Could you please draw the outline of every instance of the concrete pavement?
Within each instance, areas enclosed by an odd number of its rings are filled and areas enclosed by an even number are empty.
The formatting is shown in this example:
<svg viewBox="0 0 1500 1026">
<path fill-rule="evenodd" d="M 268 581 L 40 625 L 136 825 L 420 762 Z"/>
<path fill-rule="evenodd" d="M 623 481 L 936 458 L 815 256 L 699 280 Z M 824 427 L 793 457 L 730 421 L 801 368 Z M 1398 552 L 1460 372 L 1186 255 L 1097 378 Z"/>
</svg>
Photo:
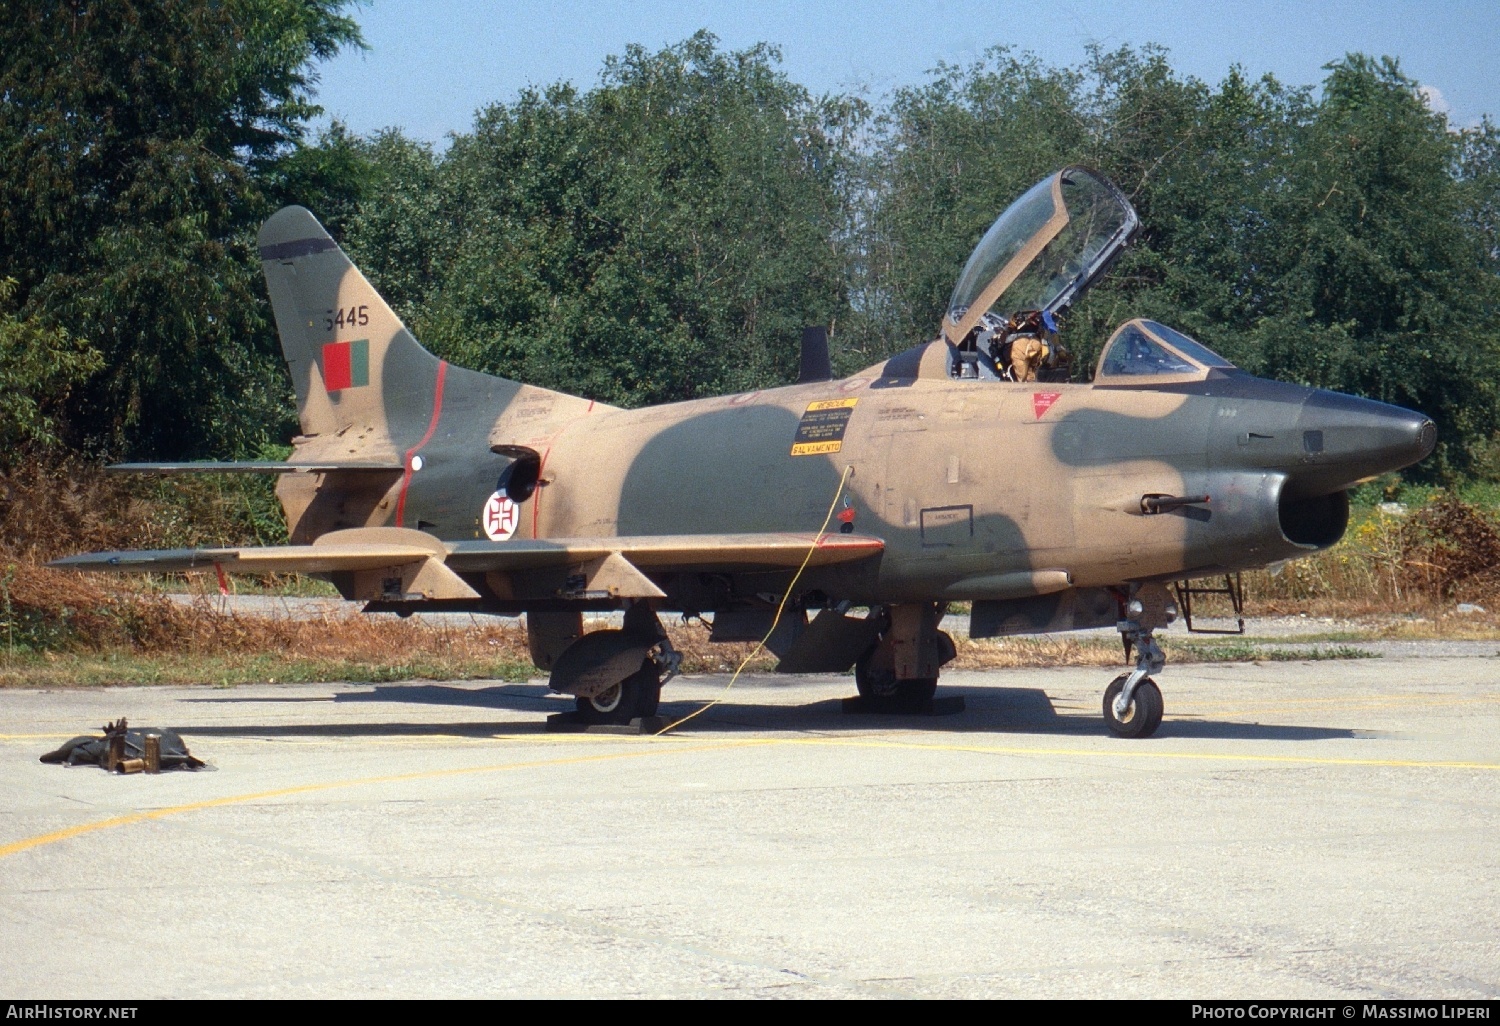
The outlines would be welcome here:
<svg viewBox="0 0 1500 1026">
<path fill-rule="evenodd" d="M 545 734 L 544 714 L 569 706 L 542 686 L 487 683 L 137 688 L 0 692 L 0 992 L 16 998 L 338 996 L 865 996 L 1500 997 L 1500 658 L 1366 660 L 1170 667 L 1160 679 L 1168 712 L 1159 736 L 1135 743 L 1105 736 L 1098 707 L 1109 673 L 1094 668 L 946 674 L 943 691 L 966 696 L 966 713 L 936 718 L 843 716 L 837 700 L 853 691 L 850 677 L 747 678 L 725 695 L 725 676 L 669 683 L 665 711 L 682 715 L 717 696 L 724 701 L 665 739 Z M 177 727 L 212 771 L 124 777 L 37 763 L 58 742 L 124 714 L 135 724 Z"/>
</svg>

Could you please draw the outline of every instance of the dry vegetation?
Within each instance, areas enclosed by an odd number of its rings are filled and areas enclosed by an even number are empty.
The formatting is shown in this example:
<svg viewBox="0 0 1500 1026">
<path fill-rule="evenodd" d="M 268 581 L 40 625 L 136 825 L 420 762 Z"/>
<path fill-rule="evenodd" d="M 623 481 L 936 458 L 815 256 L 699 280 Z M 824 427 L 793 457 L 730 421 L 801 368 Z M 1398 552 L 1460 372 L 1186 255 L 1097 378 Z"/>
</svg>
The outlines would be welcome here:
<svg viewBox="0 0 1500 1026">
<path fill-rule="evenodd" d="M 1500 607 L 1500 521 L 1494 511 L 1443 490 L 1410 507 L 1372 507 L 1357 511 L 1343 542 L 1328 551 L 1271 570 L 1246 574 L 1247 587 L 1259 613 L 1305 612 L 1321 616 L 1382 618 L 1396 613 L 1441 620 L 1461 603 L 1480 605 L 1492 611 Z"/>
<path fill-rule="evenodd" d="M 436 626 L 418 619 L 331 615 L 309 619 L 225 613 L 211 582 L 194 577 L 197 595 L 189 601 L 133 579 L 85 576 L 50 570 L 39 563 L 60 554 L 92 549 L 268 541 L 256 527 L 255 511 L 268 497 L 232 483 L 195 481 L 163 498 L 164 484 L 42 469 L 0 483 L 0 686 L 132 683 L 501 678 L 522 679 L 536 675 L 527 655 L 524 631 L 508 621 Z M 1361 636 L 1496 637 L 1496 615 L 1449 616 L 1460 600 L 1500 611 L 1500 532 L 1494 516 L 1445 492 L 1403 515 L 1373 509 L 1358 516 L 1344 543 L 1327 553 L 1288 565 L 1279 572 L 1248 575 L 1252 614 L 1297 613 L 1364 620 Z M 1121 664 L 1121 650 L 1114 641 L 1061 636 L 976 642 L 960 638 L 955 668 Z M 750 645 L 710 645 L 702 624 L 672 624 L 668 626 L 688 673 L 731 672 L 751 650 Z M 1275 658 L 1293 656 L 1234 643 L 1216 646 L 1165 638 L 1173 660 Z M 775 659 L 762 652 L 748 666 L 755 672 L 769 671 Z M 1332 631 L 1326 641 L 1353 641 L 1354 637 Z"/>
</svg>

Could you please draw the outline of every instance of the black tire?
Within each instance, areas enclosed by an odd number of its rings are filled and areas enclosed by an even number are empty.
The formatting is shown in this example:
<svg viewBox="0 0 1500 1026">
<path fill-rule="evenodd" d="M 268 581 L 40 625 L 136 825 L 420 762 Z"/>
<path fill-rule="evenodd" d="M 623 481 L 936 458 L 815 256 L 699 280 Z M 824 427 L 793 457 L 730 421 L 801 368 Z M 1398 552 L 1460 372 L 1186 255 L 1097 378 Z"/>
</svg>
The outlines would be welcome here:
<svg viewBox="0 0 1500 1026">
<path fill-rule="evenodd" d="M 648 658 L 636 676 L 641 678 L 641 695 L 638 715 L 642 717 L 655 716 L 658 711 L 662 684 L 661 680 L 662 672 L 654 660 Z"/>
<path fill-rule="evenodd" d="M 575 708 L 582 722 L 592 724 L 628 724 L 634 719 L 655 715 L 659 704 L 661 684 L 660 671 L 653 660 L 647 658 L 639 670 L 616 686 L 596 696 L 575 698 Z"/>
<path fill-rule="evenodd" d="M 894 656 L 890 646 L 877 642 L 857 662 L 855 668 L 856 687 L 861 697 L 875 709 L 892 712 L 918 711 L 934 697 L 938 678 L 897 679 L 895 675 Z"/>
<path fill-rule="evenodd" d="M 1117 736 L 1127 738 L 1145 738 L 1155 733 L 1162 721 L 1164 710 L 1164 702 L 1159 688 L 1151 678 L 1147 677 L 1140 681 L 1133 693 L 1130 707 L 1124 720 L 1119 719 L 1114 713 L 1114 701 L 1121 692 L 1129 675 L 1124 673 L 1113 681 L 1106 690 L 1102 705 L 1104 718 L 1109 730 Z"/>
<path fill-rule="evenodd" d="M 920 712 L 934 698 L 938 681 L 935 677 L 902 680 L 898 682 L 898 692 L 895 699 L 895 707 L 901 711 Z"/>
<path fill-rule="evenodd" d="M 870 646 L 857 661 L 855 667 L 855 679 L 858 692 L 866 700 L 877 701 L 893 699 L 898 693 L 898 681 L 895 675 L 894 654 L 890 646 L 878 642 Z"/>
</svg>

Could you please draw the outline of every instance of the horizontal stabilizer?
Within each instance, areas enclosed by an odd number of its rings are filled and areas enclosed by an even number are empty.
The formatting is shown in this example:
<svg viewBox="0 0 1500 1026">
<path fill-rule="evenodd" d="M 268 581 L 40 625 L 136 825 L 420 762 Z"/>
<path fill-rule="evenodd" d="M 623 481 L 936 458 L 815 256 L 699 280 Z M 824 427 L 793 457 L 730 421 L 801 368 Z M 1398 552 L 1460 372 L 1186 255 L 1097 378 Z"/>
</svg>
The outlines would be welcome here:
<svg viewBox="0 0 1500 1026">
<path fill-rule="evenodd" d="M 406 468 L 400 463 L 362 461 L 307 463 L 297 463 L 281 461 L 234 461 L 228 462 L 194 461 L 170 463 L 124 463 L 107 466 L 107 471 L 117 473 L 156 474 L 164 475 L 188 473 L 266 473 L 275 474 L 298 473 L 364 472 L 400 473 Z"/>
</svg>

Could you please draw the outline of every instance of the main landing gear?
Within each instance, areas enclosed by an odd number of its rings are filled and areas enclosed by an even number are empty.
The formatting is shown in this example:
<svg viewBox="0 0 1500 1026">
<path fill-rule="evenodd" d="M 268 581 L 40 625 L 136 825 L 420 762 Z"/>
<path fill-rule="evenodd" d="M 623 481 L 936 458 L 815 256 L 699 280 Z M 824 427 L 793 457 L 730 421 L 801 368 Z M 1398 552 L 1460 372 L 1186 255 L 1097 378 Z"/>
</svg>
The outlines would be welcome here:
<svg viewBox="0 0 1500 1026">
<path fill-rule="evenodd" d="M 593 631 L 573 640 L 552 663 L 549 685 L 553 690 L 574 696 L 576 713 L 573 722 L 582 725 L 625 725 L 657 714 L 662 684 L 676 674 L 681 657 L 673 647 L 652 608 L 645 602 L 635 602 L 626 610 L 622 628 Z"/>
<path fill-rule="evenodd" d="M 877 639 L 855 663 L 855 680 L 863 711 L 881 713 L 917 713 L 931 710 L 941 666 L 954 659 L 956 651 L 950 636 L 938 628 L 947 603 L 915 603 L 892 605 L 877 613 L 883 620 Z"/>
<path fill-rule="evenodd" d="M 1110 731 L 1119 737 L 1142 738 L 1152 736 L 1161 724 L 1164 708 L 1162 693 L 1150 675 L 1162 672 L 1165 665 L 1164 653 L 1154 640 L 1154 631 L 1165 627 L 1177 618 L 1177 608 L 1165 586 L 1158 584 L 1134 585 L 1124 610 L 1126 617 L 1117 624 L 1128 656 L 1133 651 L 1136 658 L 1135 670 L 1119 676 L 1106 688 L 1102 703 L 1104 719 Z"/>
<path fill-rule="evenodd" d="M 653 655 L 647 655 L 638 670 L 623 680 L 589 696 L 575 695 L 575 705 L 578 722 L 591 725 L 600 724 L 629 724 L 632 720 L 656 715 L 663 679 L 663 670 Z"/>
</svg>

